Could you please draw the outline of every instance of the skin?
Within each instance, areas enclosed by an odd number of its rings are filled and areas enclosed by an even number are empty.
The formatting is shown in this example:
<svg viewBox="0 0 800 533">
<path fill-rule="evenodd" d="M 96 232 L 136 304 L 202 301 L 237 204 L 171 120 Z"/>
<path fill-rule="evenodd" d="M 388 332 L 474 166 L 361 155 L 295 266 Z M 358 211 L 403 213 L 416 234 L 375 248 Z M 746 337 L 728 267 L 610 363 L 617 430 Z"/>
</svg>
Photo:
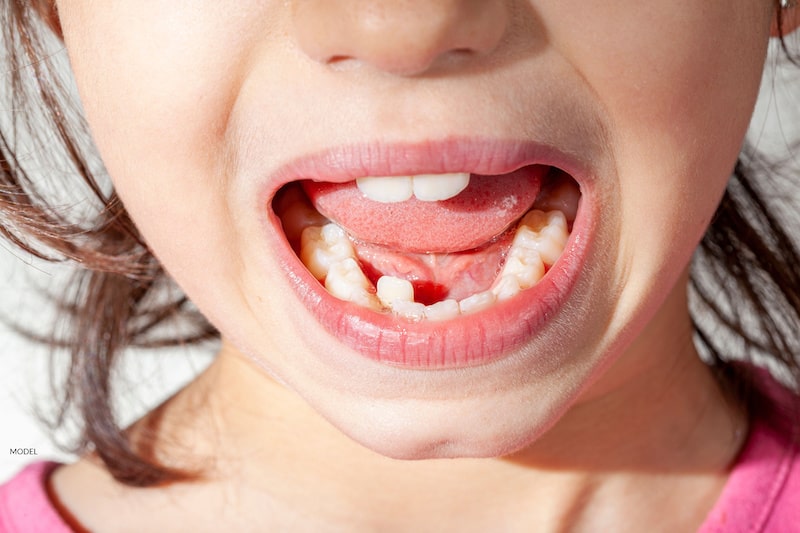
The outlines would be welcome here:
<svg viewBox="0 0 800 533">
<path fill-rule="evenodd" d="M 54 489 L 78 519 L 92 530 L 214 530 L 221 524 L 238 529 L 350 530 L 555 530 L 691 531 L 700 524 L 724 485 L 727 469 L 746 435 L 745 416 L 723 397 L 693 348 L 686 300 L 687 264 L 717 205 L 738 152 L 757 94 L 774 8 L 768 1 L 688 1 L 643 6 L 637 1 L 418 1 L 308 0 L 293 2 L 164 2 L 64 0 L 46 17 L 63 35 L 94 139 L 120 195 L 157 257 L 223 335 L 222 349 L 211 368 L 159 409 L 158 457 L 167 464 L 200 469 L 206 481 L 140 490 L 119 486 L 91 456 L 55 472 Z M 501 363 L 459 371 L 419 372 L 379 366 L 355 355 L 318 327 L 294 295 L 253 208 L 265 176 L 289 160 L 330 147 L 361 142 L 420 142 L 454 136 L 544 140 L 586 156 L 596 179 L 589 196 L 601 213 L 589 258 L 571 298 L 537 337 Z M 544 370 L 538 361 L 567 352 L 570 363 Z M 152 415 L 133 427 L 134 436 L 155 419 Z M 790 11 L 785 30 L 796 25 Z"/>
</svg>

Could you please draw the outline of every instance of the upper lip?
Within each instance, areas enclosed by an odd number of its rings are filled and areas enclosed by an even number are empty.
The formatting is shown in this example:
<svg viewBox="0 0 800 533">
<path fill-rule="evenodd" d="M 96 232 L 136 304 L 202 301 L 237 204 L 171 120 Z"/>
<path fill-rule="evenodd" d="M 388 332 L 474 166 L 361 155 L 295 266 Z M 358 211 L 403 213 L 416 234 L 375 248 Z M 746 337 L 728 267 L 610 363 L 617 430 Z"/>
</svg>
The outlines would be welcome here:
<svg viewBox="0 0 800 533">
<path fill-rule="evenodd" d="M 296 181 L 307 180 L 342 183 L 366 176 L 395 176 L 463 172 L 482 175 L 502 175 L 532 164 L 548 165 L 560 169 L 574 178 L 582 188 L 586 185 L 591 174 L 588 164 L 552 146 L 529 141 L 449 137 L 445 139 L 392 144 L 376 142 L 357 145 L 348 145 L 329 149 L 292 160 L 278 168 L 266 182 L 265 196 L 270 199 L 285 184 Z"/>
</svg>

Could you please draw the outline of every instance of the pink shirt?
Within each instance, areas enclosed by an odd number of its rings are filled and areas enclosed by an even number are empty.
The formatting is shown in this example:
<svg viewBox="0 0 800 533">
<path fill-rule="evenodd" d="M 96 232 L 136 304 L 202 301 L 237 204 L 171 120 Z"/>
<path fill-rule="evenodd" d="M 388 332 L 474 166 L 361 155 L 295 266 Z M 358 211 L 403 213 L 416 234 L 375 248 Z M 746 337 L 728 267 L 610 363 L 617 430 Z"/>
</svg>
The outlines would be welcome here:
<svg viewBox="0 0 800 533">
<path fill-rule="evenodd" d="M 800 532 L 800 446 L 762 423 L 757 422 L 736 462 L 719 499 L 700 528 L 698 533 L 783 533 Z M 73 533 L 57 511 L 47 494 L 46 479 L 57 463 L 40 462 L 29 465 L 10 481 L 0 487 L 0 533 Z"/>
</svg>

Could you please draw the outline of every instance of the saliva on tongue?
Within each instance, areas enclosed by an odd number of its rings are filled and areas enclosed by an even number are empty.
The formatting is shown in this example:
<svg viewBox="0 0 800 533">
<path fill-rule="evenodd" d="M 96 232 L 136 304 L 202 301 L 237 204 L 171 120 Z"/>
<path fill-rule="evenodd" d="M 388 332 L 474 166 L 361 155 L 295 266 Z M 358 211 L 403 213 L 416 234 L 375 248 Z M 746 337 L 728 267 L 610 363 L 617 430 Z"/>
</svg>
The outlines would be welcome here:
<svg viewBox="0 0 800 533">
<path fill-rule="evenodd" d="M 435 202 L 422 201 L 415 198 L 396 203 L 381 203 L 366 198 L 353 182 L 339 184 L 322 182 L 304 181 L 302 185 L 310 201 L 318 212 L 344 229 L 350 236 L 365 275 L 374 283 L 382 276 L 392 276 L 410 281 L 414 288 L 415 302 L 430 304 L 449 298 L 458 300 L 487 289 L 497 277 L 514 233 L 514 225 L 531 207 L 536 200 L 549 167 L 530 166 L 502 176 L 472 176 L 466 189 L 453 198 Z"/>
</svg>

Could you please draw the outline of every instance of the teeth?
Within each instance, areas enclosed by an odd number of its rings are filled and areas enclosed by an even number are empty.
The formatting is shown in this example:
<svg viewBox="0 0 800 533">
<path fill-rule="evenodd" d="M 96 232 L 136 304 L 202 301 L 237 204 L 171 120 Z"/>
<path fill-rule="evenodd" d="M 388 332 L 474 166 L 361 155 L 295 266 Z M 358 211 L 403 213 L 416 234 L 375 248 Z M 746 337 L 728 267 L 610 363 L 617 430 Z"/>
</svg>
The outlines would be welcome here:
<svg viewBox="0 0 800 533">
<path fill-rule="evenodd" d="M 323 226 L 314 226 L 308 227 L 301 233 L 301 248 L 300 259 L 316 279 L 324 280 L 333 265 L 349 258 L 355 259 L 355 252 L 344 230 L 332 222 Z"/>
<path fill-rule="evenodd" d="M 521 246 L 518 242 L 518 237 L 522 232 L 518 231 L 499 277 L 493 289 L 496 296 L 502 301 L 515 295 L 520 291 L 531 287 L 540 281 L 545 273 L 545 266 L 537 250 Z"/>
<path fill-rule="evenodd" d="M 449 174 L 431 174 L 412 176 L 374 177 L 363 177 L 356 180 L 357 187 L 369 199 L 383 203 L 397 203 L 407 201 L 413 196 L 422 201 L 440 201 L 455 197 L 469 185 L 470 173 L 451 173 Z"/>
<path fill-rule="evenodd" d="M 497 280 L 492 288 L 492 292 L 495 294 L 498 301 L 504 301 L 518 294 L 522 289 L 516 275 L 502 274 Z"/>
<path fill-rule="evenodd" d="M 491 289 L 474 294 L 459 301 L 448 299 L 427 306 L 414 301 L 414 288 L 410 281 L 392 276 L 381 276 L 374 288 L 360 267 L 352 244 L 345 231 L 334 223 L 306 228 L 302 233 L 300 258 L 309 270 L 334 297 L 377 311 L 388 311 L 410 320 L 449 320 L 461 314 L 468 315 L 488 308 L 498 301 L 504 301 L 537 284 L 562 253 L 569 236 L 566 218 L 561 212 L 532 210 L 523 217 L 516 232 L 502 269 Z"/>
<path fill-rule="evenodd" d="M 459 308 L 462 314 L 469 314 L 478 312 L 487 308 L 496 302 L 496 295 L 491 291 L 484 291 L 473 295 L 472 295 L 458 302 L 459 304 Z"/>
<path fill-rule="evenodd" d="M 458 302 L 452 299 L 447 299 L 430 305 L 425 307 L 425 315 L 428 320 L 438 321 L 441 320 L 448 320 L 454 318 L 460 314 L 460 310 Z"/>
<path fill-rule="evenodd" d="M 426 306 L 420 303 L 396 300 L 392 309 L 393 312 L 408 319 L 415 321 L 419 321 L 425 318 L 425 312 Z"/>
<path fill-rule="evenodd" d="M 543 262 L 548 266 L 552 266 L 561 254 L 569 237 L 566 218 L 563 213 L 556 211 L 545 212 L 537 210 L 532 210 L 523 217 L 514 239 L 512 251 L 516 246 L 538 252 Z"/>
<path fill-rule="evenodd" d="M 377 283 L 377 296 L 383 305 L 393 310 L 396 302 L 414 302 L 414 290 L 412 284 L 406 280 L 390 276 L 382 276 Z"/>
<path fill-rule="evenodd" d="M 413 196 L 413 184 L 411 176 L 403 176 L 399 177 L 367 177 L 356 179 L 357 188 L 369 199 L 377 202 L 386 203 L 395 203 L 407 201 Z"/>
<path fill-rule="evenodd" d="M 542 279 L 545 273 L 545 265 L 552 266 L 563 251 L 568 237 L 566 217 L 558 211 L 545 212 L 532 209 L 520 222 L 502 271 L 492 288 L 493 292 L 499 301 L 509 299 L 525 289 L 532 287 Z"/>
<path fill-rule="evenodd" d="M 416 198 L 423 201 L 442 201 L 456 196 L 464 190 L 469 185 L 470 177 L 470 173 L 456 173 L 458 174 L 420 175 L 412 177 L 413 185 L 413 193 Z"/>
<path fill-rule="evenodd" d="M 375 295 L 370 292 L 371 284 L 354 258 L 348 258 L 331 266 L 325 281 L 325 287 L 331 294 L 340 299 L 358 304 L 364 307 L 375 309 L 380 309 L 380 305 Z"/>
</svg>

